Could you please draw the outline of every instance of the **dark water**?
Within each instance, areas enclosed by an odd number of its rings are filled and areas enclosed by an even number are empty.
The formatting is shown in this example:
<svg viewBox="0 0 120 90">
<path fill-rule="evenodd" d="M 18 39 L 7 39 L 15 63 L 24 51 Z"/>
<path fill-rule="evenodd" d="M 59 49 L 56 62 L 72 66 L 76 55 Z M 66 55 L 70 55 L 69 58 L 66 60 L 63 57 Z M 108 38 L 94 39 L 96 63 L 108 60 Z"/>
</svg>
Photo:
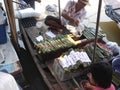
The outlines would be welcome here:
<svg viewBox="0 0 120 90">
<path fill-rule="evenodd" d="M 111 41 L 118 43 L 119 47 L 120 45 L 120 30 L 117 25 L 116 23 L 111 21 L 112 22 L 100 22 L 100 26 L 104 33 L 106 33 L 107 37 L 108 40 Z"/>
<path fill-rule="evenodd" d="M 25 50 L 22 48 L 20 48 L 20 51 L 18 55 L 20 59 L 20 62 L 22 66 L 23 70 L 23 74 L 26 80 L 26 84 L 27 84 L 28 87 L 26 87 L 26 85 L 22 86 L 23 90 L 49 90 L 44 81 L 42 78 L 42 77 L 39 72 L 35 64 L 32 59 L 31 55 L 30 54 L 27 50 Z"/>
</svg>

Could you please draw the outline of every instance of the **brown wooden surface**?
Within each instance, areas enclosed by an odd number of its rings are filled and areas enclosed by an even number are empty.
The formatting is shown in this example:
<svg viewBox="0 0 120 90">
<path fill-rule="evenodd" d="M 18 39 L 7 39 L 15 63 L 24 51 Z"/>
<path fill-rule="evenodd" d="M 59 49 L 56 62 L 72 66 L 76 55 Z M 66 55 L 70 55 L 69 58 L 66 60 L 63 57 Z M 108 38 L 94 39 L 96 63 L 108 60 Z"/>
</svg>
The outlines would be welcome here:
<svg viewBox="0 0 120 90">
<path fill-rule="evenodd" d="M 39 36 L 40 29 L 35 27 L 35 26 L 27 28 L 25 30 L 27 33 L 32 42 L 35 42 L 36 41 L 36 37 Z"/>
</svg>

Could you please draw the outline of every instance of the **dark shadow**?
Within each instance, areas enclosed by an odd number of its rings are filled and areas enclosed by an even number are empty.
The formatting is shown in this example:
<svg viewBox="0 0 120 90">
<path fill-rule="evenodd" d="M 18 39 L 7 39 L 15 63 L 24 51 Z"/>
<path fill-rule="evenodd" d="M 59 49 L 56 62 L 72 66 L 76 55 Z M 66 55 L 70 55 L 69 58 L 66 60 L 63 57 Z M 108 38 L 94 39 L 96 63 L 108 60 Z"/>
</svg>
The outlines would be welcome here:
<svg viewBox="0 0 120 90">
<path fill-rule="evenodd" d="M 20 62 L 22 66 L 23 70 L 23 74 L 26 80 L 27 83 L 28 81 L 29 87 L 23 89 L 26 90 L 49 90 L 43 80 L 42 77 L 39 72 L 33 60 L 32 59 L 31 54 L 30 56 L 29 52 L 22 48 L 20 48 L 20 51 L 18 57 L 19 55 Z"/>
</svg>

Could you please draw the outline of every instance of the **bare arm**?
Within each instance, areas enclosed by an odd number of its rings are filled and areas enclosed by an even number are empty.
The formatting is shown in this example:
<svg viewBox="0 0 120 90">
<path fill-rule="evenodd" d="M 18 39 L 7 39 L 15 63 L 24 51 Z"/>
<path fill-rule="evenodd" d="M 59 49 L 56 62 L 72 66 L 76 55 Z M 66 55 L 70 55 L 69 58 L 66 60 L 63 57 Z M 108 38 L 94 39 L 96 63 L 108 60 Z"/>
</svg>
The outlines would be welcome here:
<svg viewBox="0 0 120 90">
<path fill-rule="evenodd" d="M 74 18 L 70 17 L 69 15 L 64 12 L 66 11 L 63 11 L 62 14 L 63 17 L 71 22 L 74 22 Z"/>
<path fill-rule="evenodd" d="M 71 17 L 64 11 L 63 10 L 62 15 L 66 20 L 67 20 L 74 23 L 75 26 L 78 26 L 79 22 L 79 21 Z"/>
</svg>

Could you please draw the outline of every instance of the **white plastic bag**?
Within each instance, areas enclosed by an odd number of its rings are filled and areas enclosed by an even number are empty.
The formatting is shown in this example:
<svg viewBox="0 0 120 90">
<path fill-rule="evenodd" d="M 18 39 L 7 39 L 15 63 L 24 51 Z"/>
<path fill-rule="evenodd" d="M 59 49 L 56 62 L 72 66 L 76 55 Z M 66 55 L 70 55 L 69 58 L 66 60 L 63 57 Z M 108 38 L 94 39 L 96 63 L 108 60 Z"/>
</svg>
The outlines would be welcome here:
<svg viewBox="0 0 120 90">
<path fill-rule="evenodd" d="M 82 32 L 84 29 L 84 25 L 80 23 L 76 29 L 79 35 L 79 37 L 82 36 Z"/>
</svg>

